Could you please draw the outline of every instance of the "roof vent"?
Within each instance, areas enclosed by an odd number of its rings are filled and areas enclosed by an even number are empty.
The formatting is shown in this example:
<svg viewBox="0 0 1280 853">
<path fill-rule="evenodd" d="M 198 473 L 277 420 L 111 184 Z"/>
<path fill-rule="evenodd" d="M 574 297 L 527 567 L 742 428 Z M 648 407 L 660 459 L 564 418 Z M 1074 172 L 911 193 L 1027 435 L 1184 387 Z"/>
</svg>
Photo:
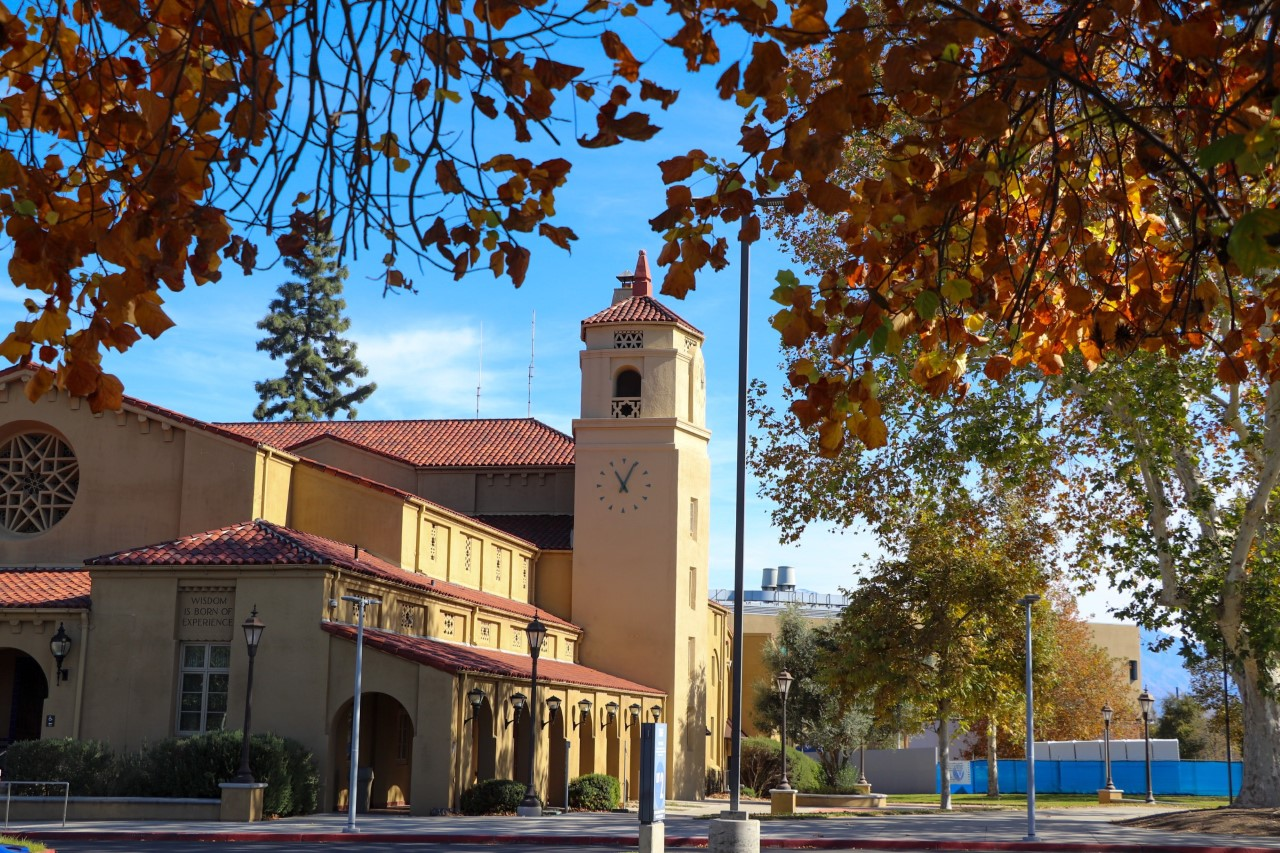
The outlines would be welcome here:
<svg viewBox="0 0 1280 853">
<path fill-rule="evenodd" d="M 777 569 L 777 589 L 788 591 L 794 590 L 796 585 L 795 578 L 795 569 L 791 566 L 779 566 Z"/>
</svg>

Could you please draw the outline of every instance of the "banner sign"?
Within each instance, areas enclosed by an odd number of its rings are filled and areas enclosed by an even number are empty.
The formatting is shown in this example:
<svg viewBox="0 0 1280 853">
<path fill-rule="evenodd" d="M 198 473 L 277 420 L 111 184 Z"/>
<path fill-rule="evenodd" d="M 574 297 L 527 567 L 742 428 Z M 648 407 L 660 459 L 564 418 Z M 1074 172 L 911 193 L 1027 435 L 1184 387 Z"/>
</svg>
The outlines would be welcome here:
<svg viewBox="0 0 1280 853">
<path fill-rule="evenodd" d="M 650 824 L 665 821 L 667 726 L 663 723 L 643 723 L 641 729 L 641 756 L 640 779 L 639 814 L 640 824 Z"/>
</svg>

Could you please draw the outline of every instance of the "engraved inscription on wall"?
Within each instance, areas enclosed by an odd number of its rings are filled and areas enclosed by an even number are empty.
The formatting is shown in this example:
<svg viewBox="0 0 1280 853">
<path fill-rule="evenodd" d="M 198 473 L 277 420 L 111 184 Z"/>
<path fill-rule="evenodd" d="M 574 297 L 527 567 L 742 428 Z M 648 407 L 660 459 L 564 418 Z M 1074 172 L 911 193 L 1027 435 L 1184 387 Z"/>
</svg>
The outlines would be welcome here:
<svg viewBox="0 0 1280 853">
<path fill-rule="evenodd" d="M 233 587 L 217 588 L 180 589 L 178 595 L 177 615 L 178 625 L 178 639 L 187 642 L 228 642 L 233 640 L 234 623 L 235 591 Z"/>
</svg>

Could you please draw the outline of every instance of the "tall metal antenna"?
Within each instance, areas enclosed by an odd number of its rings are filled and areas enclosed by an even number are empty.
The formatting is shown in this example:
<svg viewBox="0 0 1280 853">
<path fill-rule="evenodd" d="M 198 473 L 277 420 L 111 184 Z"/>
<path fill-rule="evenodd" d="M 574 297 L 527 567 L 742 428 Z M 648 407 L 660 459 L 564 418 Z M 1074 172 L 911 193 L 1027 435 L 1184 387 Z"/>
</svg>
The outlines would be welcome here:
<svg viewBox="0 0 1280 853">
<path fill-rule="evenodd" d="M 536 349 L 536 310 L 532 312 L 531 329 L 531 357 L 528 370 L 528 390 L 527 417 L 531 417 L 532 391 L 534 372 L 534 364 Z"/>
<path fill-rule="evenodd" d="M 475 418 L 480 419 L 480 412 L 481 392 L 483 372 L 483 356 L 484 334 L 484 327 L 482 322 L 480 328 L 479 362 L 476 395 L 476 403 Z"/>
</svg>

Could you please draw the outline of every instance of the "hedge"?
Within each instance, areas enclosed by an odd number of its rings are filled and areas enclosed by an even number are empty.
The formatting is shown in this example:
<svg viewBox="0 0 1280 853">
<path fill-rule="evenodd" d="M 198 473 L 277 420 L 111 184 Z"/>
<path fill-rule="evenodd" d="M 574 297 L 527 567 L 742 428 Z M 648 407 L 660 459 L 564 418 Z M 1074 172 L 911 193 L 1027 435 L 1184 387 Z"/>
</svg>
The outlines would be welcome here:
<svg viewBox="0 0 1280 853">
<path fill-rule="evenodd" d="M 239 767 L 242 741 L 241 732 L 223 731 L 183 738 L 170 738 L 145 747 L 138 753 L 115 755 L 105 742 L 53 739 L 14 742 L 3 757 L 5 778 L 69 781 L 71 793 L 77 796 L 111 796 L 220 798 L 219 783 L 232 780 Z M 312 754 L 300 742 L 266 733 L 253 735 L 250 742 L 250 764 L 257 781 L 268 783 L 264 795 L 264 813 L 283 816 L 315 812 L 319 804 L 319 777 Z M 62 793 L 59 787 L 42 793 Z"/>
<path fill-rule="evenodd" d="M 460 803 L 462 814 L 467 815 L 480 815 L 514 813 L 523 800 L 527 790 L 526 784 L 514 780 L 502 779 L 492 779 L 482 781 L 463 792 Z"/>
</svg>

